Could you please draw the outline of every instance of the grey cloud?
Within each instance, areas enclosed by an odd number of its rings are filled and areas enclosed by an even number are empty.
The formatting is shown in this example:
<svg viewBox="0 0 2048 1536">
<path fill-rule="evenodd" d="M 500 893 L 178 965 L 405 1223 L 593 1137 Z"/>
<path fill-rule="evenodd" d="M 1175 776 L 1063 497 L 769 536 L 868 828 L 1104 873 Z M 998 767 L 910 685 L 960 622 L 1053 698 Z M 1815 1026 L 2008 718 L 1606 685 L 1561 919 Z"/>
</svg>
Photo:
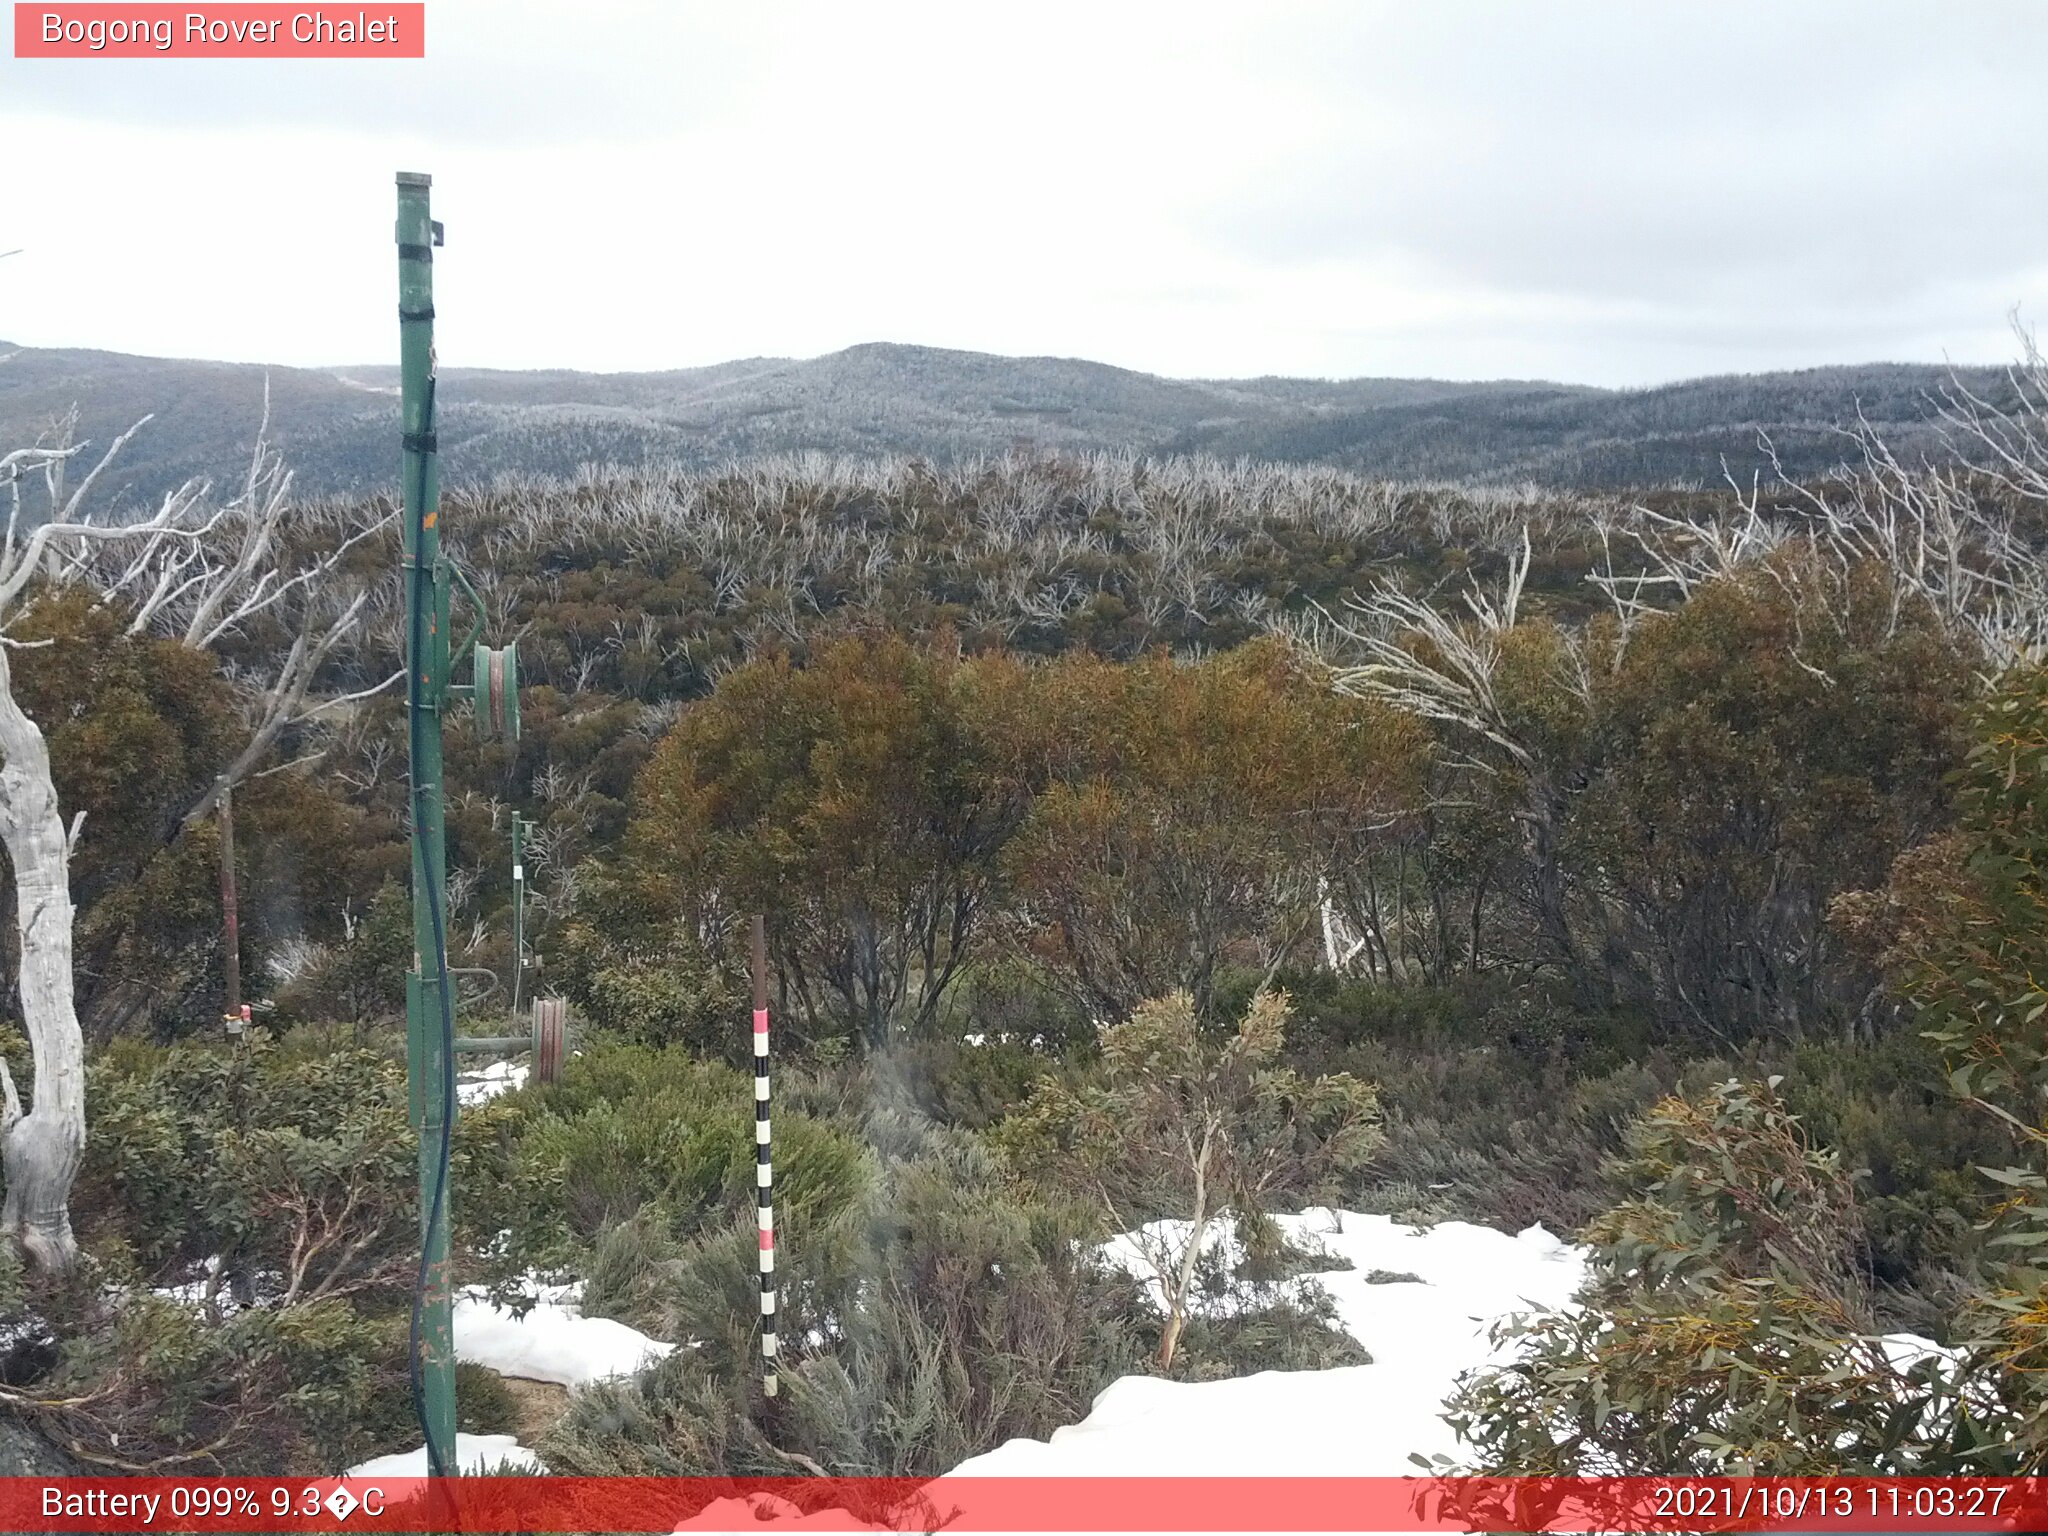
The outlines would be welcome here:
<svg viewBox="0 0 2048 1536">
<path fill-rule="evenodd" d="M 2048 248 L 2048 135 L 2037 86 L 2048 67 L 2048 8 L 1856 4 L 1788 7 L 1432 6 L 1423 24 L 1394 36 L 1385 22 L 1338 28 L 1298 64 L 1337 103 L 1315 152 L 1262 168 L 1191 221 L 1204 234 L 1263 261 L 1388 257 L 1505 290 L 1662 302 L 1902 302 L 1935 280 L 1964 274 L 2010 278 Z"/>
</svg>

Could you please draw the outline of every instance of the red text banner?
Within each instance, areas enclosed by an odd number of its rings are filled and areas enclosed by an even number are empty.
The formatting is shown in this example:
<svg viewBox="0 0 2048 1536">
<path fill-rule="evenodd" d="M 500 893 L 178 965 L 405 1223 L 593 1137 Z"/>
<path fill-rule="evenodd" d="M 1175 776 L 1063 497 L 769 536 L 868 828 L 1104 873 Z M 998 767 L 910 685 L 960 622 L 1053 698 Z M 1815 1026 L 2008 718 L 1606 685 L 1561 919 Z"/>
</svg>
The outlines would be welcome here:
<svg viewBox="0 0 2048 1536">
<path fill-rule="evenodd" d="M 852 1478 L 691 1479 L 506 1477 L 490 1478 L 203 1479 L 139 1478 L 0 1478 L 0 1530 L 11 1532 L 642 1532 L 693 1531 L 1206 1532 L 1473 1531 L 1648 1532 L 1984 1532 L 2048 1530 L 2048 1479 L 1763 1478 L 1174 1478 L 964 1477 L 933 1480 Z"/>
<path fill-rule="evenodd" d="M 194 5 L 97 3 L 37 4 L 16 2 L 13 7 L 16 58 L 424 58 L 425 46 L 425 3 L 383 3 L 352 7 L 258 3 Z"/>
</svg>

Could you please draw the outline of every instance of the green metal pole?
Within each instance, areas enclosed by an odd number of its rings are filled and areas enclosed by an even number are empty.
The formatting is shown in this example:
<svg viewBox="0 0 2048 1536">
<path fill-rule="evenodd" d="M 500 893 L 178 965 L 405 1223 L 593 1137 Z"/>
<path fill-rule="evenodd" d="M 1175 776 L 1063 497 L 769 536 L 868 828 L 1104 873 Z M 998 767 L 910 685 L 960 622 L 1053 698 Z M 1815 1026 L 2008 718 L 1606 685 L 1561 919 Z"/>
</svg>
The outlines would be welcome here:
<svg viewBox="0 0 2048 1536">
<path fill-rule="evenodd" d="M 442 1018 L 446 899 L 442 718 L 451 683 L 449 627 L 450 585 L 440 549 L 437 458 L 435 444 L 432 253 L 438 232 L 429 215 L 430 176 L 400 172 L 396 179 L 401 333 L 404 535 L 413 802 L 411 835 L 415 954 L 408 980 L 408 1060 L 414 1121 L 418 1128 L 423 1290 L 417 1343 L 422 1417 L 430 1473 L 456 1471 L 454 1360 L 446 1150 L 452 1065 L 447 1043 L 455 1021 Z"/>
</svg>

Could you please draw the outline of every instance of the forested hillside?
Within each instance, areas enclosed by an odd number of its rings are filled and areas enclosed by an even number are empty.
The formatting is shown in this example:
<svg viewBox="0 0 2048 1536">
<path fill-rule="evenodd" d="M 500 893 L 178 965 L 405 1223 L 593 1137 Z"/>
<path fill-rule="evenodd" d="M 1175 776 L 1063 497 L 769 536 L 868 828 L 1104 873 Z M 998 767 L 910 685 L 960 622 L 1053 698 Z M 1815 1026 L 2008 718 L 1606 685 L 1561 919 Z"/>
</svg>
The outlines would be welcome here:
<svg viewBox="0 0 2048 1536">
<path fill-rule="evenodd" d="M 2048 459 L 2038 413 L 1950 418 L 1972 464 L 1930 472 L 1865 428 L 1841 473 L 1627 493 L 1399 483 L 1337 467 L 1149 454 L 1022 451 L 977 458 L 757 456 L 714 470 L 632 468 L 456 486 L 439 517 L 495 642 L 517 637 L 527 686 L 516 744 L 449 721 L 447 930 L 467 1022 L 503 1020 L 511 985 L 511 824 L 519 816 L 539 985 L 570 1000 L 577 1051 L 558 1082 L 472 1084 L 454 1142 L 460 1281 L 530 1305 L 574 1284 L 583 1313 L 691 1347 L 534 1416 L 483 1371 L 464 1375 L 465 1429 L 515 1432 L 556 1472 L 938 1474 L 1015 1436 L 1043 1438 L 1131 1373 L 1189 1381 L 1364 1363 L 1289 1232 L 1302 1208 L 1575 1232 L 1589 1245 L 1588 1311 L 1537 1321 L 1521 1364 L 1471 1380 L 1455 1404 L 1470 1464 L 1510 1471 L 2012 1471 L 2048 1446 L 2039 1372 L 2039 959 Z M 46 738 L 77 923 L 70 1001 L 86 1042 L 85 1143 L 67 1213 L 77 1241 L 0 1260 L 10 1422 L 51 1465 L 330 1471 L 412 1443 L 404 1364 L 416 1234 L 401 1022 L 412 950 L 396 535 L 385 501 L 293 498 L 267 456 L 235 500 L 174 506 L 148 544 L 69 533 L 0 568 L 7 692 Z M 760 1392 L 745 920 L 763 912 L 778 1054 L 776 1188 L 784 1397 Z M 1655 435 L 1743 397 L 1806 413 L 1833 387 L 1823 374 L 1747 397 L 1734 385 L 1616 397 L 1406 390 L 1364 413 L 1551 412 Z M 238 963 L 258 1029 L 226 1035 L 219 787 L 232 779 Z M 65 504 L 87 465 L 16 458 L 23 497 Z M 1127 375 L 1097 408 L 1135 413 L 1177 386 Z M 26 1090 L 40 1067 L 11 1027 L 0 1055 Z M 1896 1359 L 1878 1344 L 1904 1327 L 1940 1347 Z M 302 386 L 273 380 L 281 433 Z M 1732 1368 L 1769 1387 L 1731 1400 Z"/>
<path fill-rule="evenodd" d="M 444 472 L 450 484 L 483 485 L 502 475 L 572 476 L 584 465 L 714 468 L 747 456 L 811 451 L 858 456 L 918 455 L 942 462 L 1009 451 L 1190 453 L 1342 467 L 1373 478 L 1595 490 L 1680 483 L 1720 485 L 1725 467 L 1745 479 L 1764 464 L 1759 435 L 1768 435 L 1791 474 L 1819 474 L 1839 461 L 1860 414 L 1909 459 L 1943 451 L 1929 426 L 1939 397 L 1954 381 L 2003 401 L 2011 387 L 1995 370 L 1889 365 L 1729 377 L 1621 391 L 1537 382 L 1460 383 L 1428 380 L 1174 380 L 1078 360 L 1004 357 L 910 346 L 866 345 L 811 360 L 757 359 L 647 375 L 445 369 L 439 380 Z M 193 474 L 232 478 L 255 438 L 268 379 L 274 428 L 305 494 L 368 493 L 388 480 L 396 375 L 390 368 L 287 369 L 135 357 L 100 352 L 16 349 L 0 369 L 0 439 L 28 443 L 76 404 L 83 434 L 103 444 L 146 412 L 156 418 L 125 454 L 106 489 L 131 510 Z"/>
</svg>

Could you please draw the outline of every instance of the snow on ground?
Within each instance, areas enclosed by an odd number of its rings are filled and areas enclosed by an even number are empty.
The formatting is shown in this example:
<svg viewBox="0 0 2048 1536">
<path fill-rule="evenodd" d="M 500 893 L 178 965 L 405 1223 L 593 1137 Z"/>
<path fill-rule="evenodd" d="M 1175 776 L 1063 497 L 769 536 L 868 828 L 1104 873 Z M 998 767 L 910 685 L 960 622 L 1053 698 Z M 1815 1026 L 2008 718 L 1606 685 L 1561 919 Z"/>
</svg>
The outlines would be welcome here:
<svg viewBox="0 0 2048 1536">
<path fill-rule="evenodd" d="M 1487 1364 L 1493 1356 L 1487 1330 L 1505 1315 L 1567 1305 L 1584 1278 L 1584 1254 L 1537 1226 L 1514 1236 L 1456 1221 L 1417 1230 L 1386 1217 L 1320 1209 L 1276 1219 L 1298 1247 L 1350 1260 L 1353 1269 L 1321 1272 L 1314 1277 L 1334 1301 L 1339 1323 L 1372 1353 L 1374 1364 L 1321 1371 L 1265 1372 L 1247 1377 L 1192 1383 L 1137 1376 L 1121 1378 L 1099 1394 L 1088 1417 L 1042 1441 L 1019 1439 L 961 1464 L 952 1475 L 1244 1475 L 1396 1476 L 1416 1474 L 1410 1455 L 1455 1454 L 1458 1442 L 1438 1416 L 1460 1373 Z M 1110 1249 L 1135 1257 L 1136 1245 L 1128 1237 Z M 1374 1272 L 1417 1278 L 1373 1283 Z"/>
<path fill-rule="evenodd" d="M 1456 1221 L 1418 1229 L 1381 1216 L 1318 1208 L 1275 1219 L 1296 1247 L 1351 1262 L 1352 1268 L 1318 1271 L 1312 1278 L 1333 1300 L 1338 1322 L 1373 1355 L 1373 1364 L 1318 1371 L 1272 1371 L 1219 1381 L 1175 1382 L 1148 1376 L 1122 1377 L 1098 1395 L 1087 1418 L 1042 1440 L 1018 1439 L 960 1464 L 948 1476 L 1410 1476 L 1419 1473 L 1410 1456 L 1457 1455 L 1458 1441 L 1440 1417 L 1444 1399 L 1464 1372 L 1499 1362 L 1502 1349 L 1487 1338 L 1493 1325 L 1509 1315 L 1568 1306 L 1585 1278 L 1585 1255 L 1538 1226 L 1515 1235 Z M 458 1299 L 455 1319 L 457 1355 L 514 1375 L 576 1387 L 649 1364 L 674 1348 L 610 1320 L 581 1317 L 576 1286 L 535 1286 L 540 1299 L 524 1319 L 514 1319 L 473 1291 Z M 759 1495 L 712 1505 L 678 1530 L 746 1530 L 769 1518 L 781 1529 L 815 1523 L 782 1501 Z M 459 1436 L 459 1457 L 467 1473 L 507 1460 L 539 1470 L 538 1460 L 510 1436 Z M 1143 1238 L 1171 1231 L 1157 1225 L 1106 1244 L 1105 1254 L 1143 1276 Z M 418 1450 L 367 1462 L 349 1475 L 424 1475 L 424 1451 Z M 1884 1340 L 1900 1368 L 1934 1345 L 1907 1334 Z M 823 1513 L 814 1522 L 835 1529 L 844 1516 Z"/>
<path fill-rule="evenodd" d="M 537 1299 L 521 1317 L 492 1304 L 484 1288 L 472 1287 L 455 1297 L 453 1327 L 457 1359 L 482 1365 L 502 1375 L 554 1383 L 575 1391 L 594 1382 L 635 1373 L 671 1353 L 676 1345 L 656 1340 L 616 1320 L 583 1317 L 579 1303 L 581 1283 L 549 1284 L 529 1273 L 526 1287 Z M 505 1464 L 542 1474 L 548 1469 L 512 1436 L 457 1434 L 457 1462 L 464 1475 L 485 1475 Z M 408 1451 L 382 1456 L 348 1470 L 347 1476 L 422 1477 L 427 1475 L 424 1445 Z"/>
<path fill-rule="evenodd" d="M 1584 1253 L 1536 1226 L 1514 1235 L 1454 1221 L 1418 1230 L 1386 1217 L 1320 1209 L 1275 1218 L 1297 1247 L 1349 1260 L 1355 1268 L 1320 1272 L 1314 1277 L 1335 1303 L 1339 1322 L 1373 1354 L 1374 1364 L 1317 1371 L 1277 1371 L 1195 1384 L 1135 1375 L 1117 1380 L 1097 1396 L 1088 1417 L 1042 1441 L 1018 1439 L 960 1464 L 947 1476 L 1418 1476 L 1409 1454 L 1454 1454 L 1457 1440 L 1438 1415 L 1459 1374 L 1493 1359 L 1488 1329 L 1507 1314 L 1567 1306 L 1584 1279 Z M 777 1529 L 831 1528 L 839 1515 L 804 1516 L 784 1501 L 763 1494 L 714 1504 L 677 1531 L 745 1531 L 771 1519 Z M 1105 1255 L 1149 1279 L 1140 1233 L 1105 1244 Z M 944 1479 L 926 1492 L 935 1504 L 944 1505 Z"/>
<path fill-rule="evenodd" d="M 478 1069 L 459 1073 L 455 1090 L 461 1106 L 475 1106 L 525 1085 L 530 1069 L 529 1063 L 499 1059 L 491 1062 Z"/>
<path fill-rule="evenodd" d="M 544 1472 L 545 1468 L 533 1452 L 520 1445 L 512 1435 L 475 1435 L 458 1432 L 457 1437 L 457 1463 L 464 1475 L 487 1475 L 507 1464 L 523 1471 Z M 378 1457 L 347 1470 L 345 1477 L 420 1478 L 428 1475 L 426 1451 L 424 1445 L 412 1450 Z"/>
<path fill-rule="evenodd" d="M 675 1345 L 652 1338 L 616 1320 L 583 1316 L 577 1299 L 580 1286 L 536 1286 L 539 1298 L 521 1317 L 492 1304 L 481 1289 L 473 1288 L 456 1297 L 453 1320 L 457 1359 L 481 1364 L 503 1375 L 559 1384 L 574 1391 L 600 1380 L 633 1374 L 673 1352 Z"/>
</svg>

